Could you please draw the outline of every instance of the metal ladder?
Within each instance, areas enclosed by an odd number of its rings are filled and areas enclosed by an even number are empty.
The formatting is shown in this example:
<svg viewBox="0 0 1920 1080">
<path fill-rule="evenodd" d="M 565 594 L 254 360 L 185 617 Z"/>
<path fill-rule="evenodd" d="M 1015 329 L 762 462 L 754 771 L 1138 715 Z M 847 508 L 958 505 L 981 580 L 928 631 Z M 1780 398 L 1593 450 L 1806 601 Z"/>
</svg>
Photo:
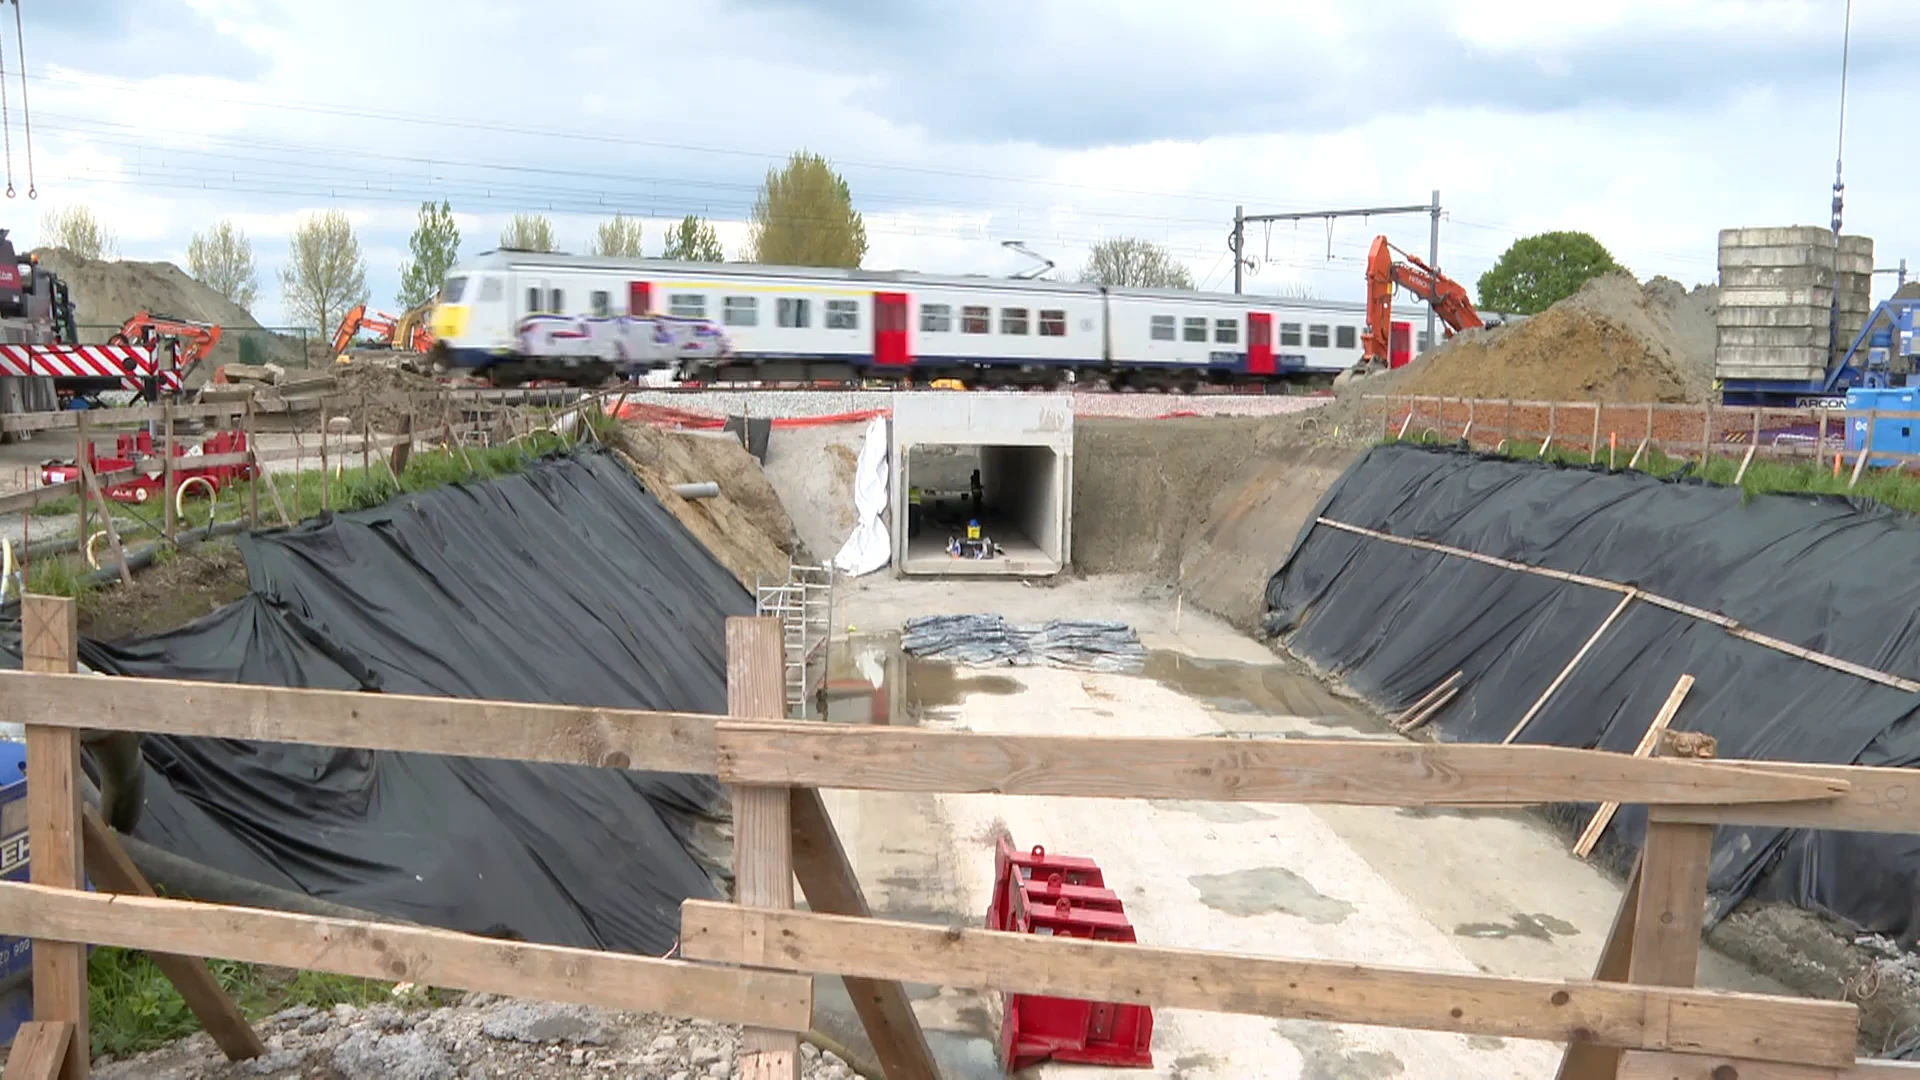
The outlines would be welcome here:
<svg viewBox="0 0 1920 1080">
<path fill-rule="evenodd" d="M 771 585 L 756 581 L 756 614 L 780 618 L 783 629 L 783 688 L 787 713 L 790 718 L 809 719 L 818 718 L 822 707 L 815 694 L 824 688 L 828 670 L 828 652 L 832 629 L 835 573 L 831 565 L 809 566 L 790 564 L 786 581 Z"/>
</svg>

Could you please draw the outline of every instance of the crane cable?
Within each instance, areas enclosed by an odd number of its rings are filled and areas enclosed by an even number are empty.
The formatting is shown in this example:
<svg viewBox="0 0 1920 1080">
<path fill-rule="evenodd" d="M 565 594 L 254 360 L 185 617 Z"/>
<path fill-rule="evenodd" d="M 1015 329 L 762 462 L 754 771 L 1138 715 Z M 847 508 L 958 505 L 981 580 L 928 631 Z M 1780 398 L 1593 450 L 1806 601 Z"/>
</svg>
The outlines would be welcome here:
<svg viewBox="0 0 1920 1080">
<path fill-rule="evenodd" d="M 37 189 L 34 176 L 31 142 L 31 122 L 27 96 L 27 77 L 24 56 L 24 35 L 19 0 L 12 0 L 16 16 L 16 40 L 18 52 L 20 76 L 26 163 L 28 178 L 27 196 L 30 200 L 37 199 Z M 9 179 L 9 194 L 11 194 L 11 183 Z M 10 174 L 10 153 L 9 149 L 9 178 Z"/>
<path fill-rule="evenodd" d="M 10 138 L 10 110 L 6 100 L 3 49 L 3 43 L 0 43 L 0 139 L 3 139 L 5 167 L 6 181 L 5 196 L 9 199 L 15 198 L 15 189 L 13 181 Z M 17 14 L 17 0 L 15 0 Z"/>
</svg>

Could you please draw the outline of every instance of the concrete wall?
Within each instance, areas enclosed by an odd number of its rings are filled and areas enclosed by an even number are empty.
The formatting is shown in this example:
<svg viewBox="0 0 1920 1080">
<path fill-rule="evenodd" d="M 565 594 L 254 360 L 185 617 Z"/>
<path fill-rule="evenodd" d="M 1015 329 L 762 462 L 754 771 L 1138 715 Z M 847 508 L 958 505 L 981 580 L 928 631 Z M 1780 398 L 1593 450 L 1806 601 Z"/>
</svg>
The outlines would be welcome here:
<svg viewBox="0 0 1920 1080">
<path fill-rule="evenodd" d="M 1001 514 L 1038 546 L 1045 556 L 1064 566 L 1071 564 L 1070 548 L 1063 544 L 1071 517 L 1061 512 L 1067 489 L 1067 459 L 1048 447 L 1020 446 L 986 446 L 979 449 L 983 484 Z"/>
<path fill-rule="evenodd" d="M 977 452 L 988 501 L 1011 515 L 1015 526 L 1042 549 L 1038 559 L 914 561 L 906 528 L 894 529 L 894 568 L 896 573 L 1023 574 L 1056 574 L 1071 562 L 1072 476 L 1074 417 L 1071 395 L 975 392 L 960 394 L 934 391 L 893 394 L 892 461 L 906 466 L 891 471 L 892 521 L 905 523 L 909 486 L 965 487 L 973 465 L 963 463 Z M 938 482 L 930 486 L 920 479 L 916 466 Z"/>
</svg>

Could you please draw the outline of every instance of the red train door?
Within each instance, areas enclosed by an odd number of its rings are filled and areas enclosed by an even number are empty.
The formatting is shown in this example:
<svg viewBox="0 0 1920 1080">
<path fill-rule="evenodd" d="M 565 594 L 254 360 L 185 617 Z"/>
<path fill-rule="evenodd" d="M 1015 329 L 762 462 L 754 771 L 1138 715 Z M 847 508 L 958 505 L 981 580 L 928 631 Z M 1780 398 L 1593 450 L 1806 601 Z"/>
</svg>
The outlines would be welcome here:
<svg viewBox="0 0 1920 1080">
<path fill-rule="evenodd" d="M 912 362 L 908 338 L 908 295 L 904 293 L 885 293 L 875 292 L 874 297 L 874 357 L 876 365 L 905 365 Z"/>
<path fill-rule="evenodd" d="M 643 316 L 649 314 L 651 310 L 651 288 L 649 282 L 630 282 L 628 313 L 632 316 Z"/>
<path fill-rule="evenodd" d="M 1249 374 L 1265 375 L 1274 374 L 1276 369 L 1272 331 L 1272 314 L 1267 312 L 1249 312 L 1247 319 L 1247 370 Z"/>
<path fill-rule="evenodd" d="M 1396 369 L 1408 364 L 1413 357 L 1412 340 L 1413 332 L 1411 322 L 1393 321 L 1390 328 L 1389 367 Z"/>
</svg>

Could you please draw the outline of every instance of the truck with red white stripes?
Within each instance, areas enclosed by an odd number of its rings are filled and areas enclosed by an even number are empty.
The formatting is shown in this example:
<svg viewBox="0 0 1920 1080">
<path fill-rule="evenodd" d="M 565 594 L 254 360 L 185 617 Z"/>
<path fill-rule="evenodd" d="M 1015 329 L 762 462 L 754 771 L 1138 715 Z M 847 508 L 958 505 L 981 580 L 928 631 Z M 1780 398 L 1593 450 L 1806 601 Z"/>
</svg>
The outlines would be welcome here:
<svg viewBox="0 0 1920 1080">
<path fill-rule="evenodd" d="M 53 411 L 77 396 L 86 399 L 107 391 L 133 391 L 152 401 L 162 394 L 179 393 L 187 365 L 180 365 L 181 351 L 170 347 L 144 323 L 134 332 L 117 333 L 108 344 L 79 343 L 73 305 L 66 283 L 31 257 L 22 260 L 4 229 L 0 229 L 0 413 Z M 0 441 L 11 441 L 11 434 L 0 432 Z M 199 349 L 186 353 L 197 360 Z"/>
</svg>

